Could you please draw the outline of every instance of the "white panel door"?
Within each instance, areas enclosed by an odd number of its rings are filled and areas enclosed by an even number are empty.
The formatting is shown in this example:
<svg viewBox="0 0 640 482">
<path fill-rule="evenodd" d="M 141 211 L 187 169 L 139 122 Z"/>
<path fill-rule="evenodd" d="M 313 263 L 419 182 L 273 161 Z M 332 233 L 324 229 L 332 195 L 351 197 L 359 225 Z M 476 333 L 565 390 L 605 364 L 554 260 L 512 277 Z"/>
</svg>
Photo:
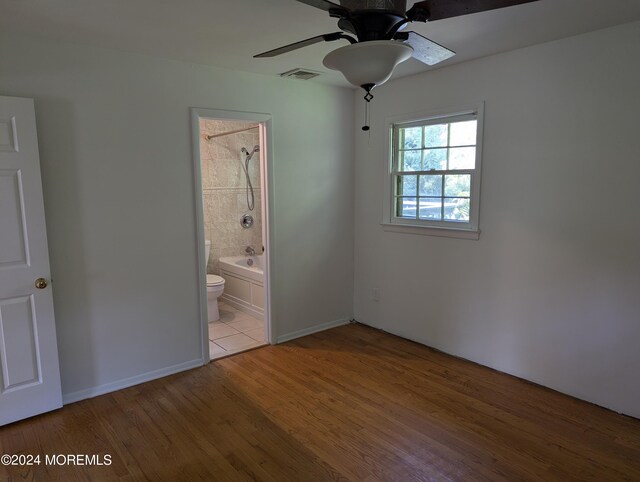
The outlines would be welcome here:
<svg viewBox="0 0 640 482">
<path fill-rule="evenodd" d="M 5 424 L 58 408 L 62 406 L 60 377 L 49 263 L 33 99 L 0 97 L 0 426 Z"/>
</svg>

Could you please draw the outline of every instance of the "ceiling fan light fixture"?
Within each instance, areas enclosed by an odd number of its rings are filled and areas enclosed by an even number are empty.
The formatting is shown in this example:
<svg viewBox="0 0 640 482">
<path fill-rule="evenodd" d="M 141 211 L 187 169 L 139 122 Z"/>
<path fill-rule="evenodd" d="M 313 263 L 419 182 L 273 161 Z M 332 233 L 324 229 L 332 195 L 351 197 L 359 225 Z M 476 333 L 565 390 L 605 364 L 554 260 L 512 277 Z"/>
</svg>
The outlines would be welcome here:
<svg viewBox="0 0 640 482">
<path fill-rule="evenodd" d="M 330 69 L 340 71 L 351 84 L 360 87 L 367 85 L 379 86 L 390 78 L 396 66 L 410 58 L 413 53 L 413 47 L 401 42 L 392 40 L 384 40 L 382 41 L 370 41 L 357 43 L 339 48 L 326 55 L 323 61 L 324 66 Z"/>
</svg>

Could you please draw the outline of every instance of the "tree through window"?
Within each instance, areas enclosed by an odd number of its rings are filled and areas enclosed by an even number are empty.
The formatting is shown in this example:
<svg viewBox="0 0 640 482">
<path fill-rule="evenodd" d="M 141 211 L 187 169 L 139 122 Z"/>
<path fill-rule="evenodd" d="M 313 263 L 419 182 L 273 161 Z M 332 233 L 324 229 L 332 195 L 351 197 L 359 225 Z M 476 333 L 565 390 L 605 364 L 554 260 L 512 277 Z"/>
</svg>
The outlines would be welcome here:
<svg viewBox="0 0 640 482">
<path fill-rule="evenodd" d="M 392 125 L 392 138 L 393 154 L 391 175 L 393 203 L 391 223 L 438 227 L 452 227 L 459 229 L 477 230 L 480 170 L 479 133 L 481 132 L 478 113 L 474 112 L 434 117 L 422 120 Z"/>
</svg>

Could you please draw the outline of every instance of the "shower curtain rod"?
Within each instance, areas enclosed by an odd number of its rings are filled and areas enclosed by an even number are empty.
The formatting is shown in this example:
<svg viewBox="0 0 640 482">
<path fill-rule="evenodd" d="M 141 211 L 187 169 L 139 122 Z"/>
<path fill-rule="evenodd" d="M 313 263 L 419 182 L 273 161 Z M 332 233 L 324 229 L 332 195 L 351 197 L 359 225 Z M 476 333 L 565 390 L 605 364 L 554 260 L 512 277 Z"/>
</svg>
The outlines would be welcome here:
<svg viewBox="0 0 640 482">
<path fill-rule="evenodd" d="M 213 135 L 206 135 L 205 137 L 207 141 L 211 140 L 211 139 L 220 137 L 233 134 L 242 132 L 257 128 L 259 127 L 259 125 L 255 125 L 247 128 L 240 129 Z"/>
</svg>

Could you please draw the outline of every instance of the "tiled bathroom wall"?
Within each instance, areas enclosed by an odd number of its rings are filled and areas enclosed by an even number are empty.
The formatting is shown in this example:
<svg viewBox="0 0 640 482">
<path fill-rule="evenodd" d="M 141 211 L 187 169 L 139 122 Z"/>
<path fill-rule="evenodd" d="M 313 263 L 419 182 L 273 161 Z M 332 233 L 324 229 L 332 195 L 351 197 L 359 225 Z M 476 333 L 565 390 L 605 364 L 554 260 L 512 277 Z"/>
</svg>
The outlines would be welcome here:
<svg viewBox="0 0 640 482">
<path fill-rule="evenodd" d="M 255 206 L 252 212 L 247 207 L 245 174 L 242 167 L 245 157 L 240 150 L 244 147 L 251 151 L 259 142 L 259 133 L 256 129 L 206 140 L 206 136 L 242 129 L 256 124 L 247 122 L 200 119 L 200 138 L 205 237 L 211 241 L 211 249 L 207 269 L 208 273 L 219 274 L 218 261 L 220 257 L 243 255 L 247 246 L 253 247 L 259 254 L 262 250 L 262 225 L 260 175 L 260 154 L 256 152 L 249 163 L 249 175 L 254 188 Z M 248 229 L 241 227 L 241 216 L 248 212 L 254 217 L 254 225 Z"/>
</svg>

